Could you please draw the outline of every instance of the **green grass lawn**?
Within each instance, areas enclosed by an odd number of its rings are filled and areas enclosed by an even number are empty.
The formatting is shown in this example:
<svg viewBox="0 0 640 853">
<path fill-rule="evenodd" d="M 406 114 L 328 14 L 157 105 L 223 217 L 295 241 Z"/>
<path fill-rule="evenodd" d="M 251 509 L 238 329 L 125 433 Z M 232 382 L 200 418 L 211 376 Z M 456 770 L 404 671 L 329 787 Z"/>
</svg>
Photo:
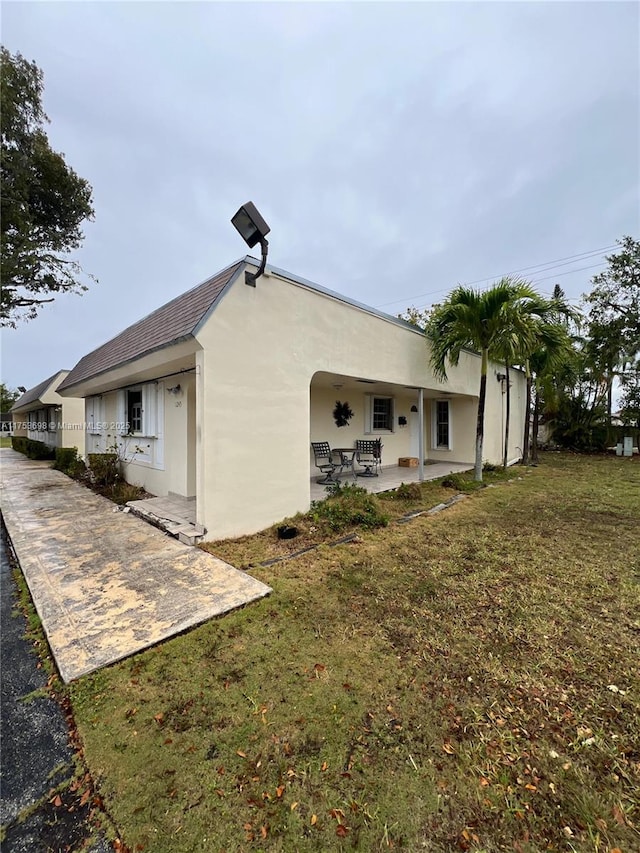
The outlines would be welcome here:
<svg viewBox="0 0 640 853">
<path fill-rule="evenodd" d="M 325 544 L 299 557 L 251 570 L 274 589 L 272 596 L 73 684 L 70 692 L 85 757 L 104 802 L 130 849 L 158 853 L 185 851 L 480 851 L 625 853 L 640 850 L 640 586 L 640 462 L 636 460 L 549 455 L 528 474 L 513 468 L 514 481 L 481 490 L 442 513 L 359 533 L 355 541 L 334 547 Z M 227 560 L 241 566 L 278 552 L 274 532 L 217 546 Z M 298 519 L 305 538 L 317 534 L 313 521 Z M 394 501 L 379 501 L 390 516 L 399 514 Z"/>
<path fill-rule="evenodd" d="M 9 448 L 12 446 L 11 441 L 11 437 L 6 435 L 0 437 L 0 448 Z"/>
</svg>

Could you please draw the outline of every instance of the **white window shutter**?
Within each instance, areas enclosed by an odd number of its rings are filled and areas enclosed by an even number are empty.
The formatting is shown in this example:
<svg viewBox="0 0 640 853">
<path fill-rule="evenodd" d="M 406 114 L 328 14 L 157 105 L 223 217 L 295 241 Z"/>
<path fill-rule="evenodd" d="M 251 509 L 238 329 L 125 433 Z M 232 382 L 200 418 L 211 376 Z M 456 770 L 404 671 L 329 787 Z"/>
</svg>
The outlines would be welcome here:
<svg viewBox="0 0 640 853">
<path fill-rule="evenodd" d="M 117 433 L 120 435 L 127 435 L 127 428 L 126 393 L 124 390 L 118 390 L 117 395 Z"/>
<path fill-rule="evenodd" d="M 154 459 L 155 467 L 164 470 L 164 397 L 165 387 L 164 382 L 158 382 L 155 389 L 155 410 L 156 424 L 155 431 L 156 437 Z"/>
<path fill-rule="evenodd" d="M 142 408 L 143 412 L 142 427 L 143 434 L 150 437 L 157 436 L 157 419 L 156 415 L 157 405 L 157 387 L 156 383 L 147 384 L 142 387 Z"/>
</svg>

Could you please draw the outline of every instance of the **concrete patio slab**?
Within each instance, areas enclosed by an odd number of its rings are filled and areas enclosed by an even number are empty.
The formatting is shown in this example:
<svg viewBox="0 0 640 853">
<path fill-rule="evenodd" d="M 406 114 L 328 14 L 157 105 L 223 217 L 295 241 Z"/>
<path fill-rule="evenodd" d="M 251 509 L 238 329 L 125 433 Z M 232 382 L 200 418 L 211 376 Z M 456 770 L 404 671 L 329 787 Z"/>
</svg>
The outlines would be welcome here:
<svg viewBox="0 0 640 853">
<path fill-rule="evenodd" d="M 50 468 L 50 464 L 30 460 L 10 449 L 0 449 L 0 502 L 3 518 L 62 677 L 67 682 L 155 644 L 200 623 L 261 598 L 272 592 L 268 586 L 201 550 L 180 543 L 131 514 L 120 512 L 114 504 Z"/>
<path fill-rule="evenodd" d="M 359 477 L 353 478 L 349 472 L 345 473 L 339 478 L 341 483 L 354 483 L 372 493 L 378 493 L 398 488 L 402 483 L 420 482 L 418 468 L 407 468 L 396 465 L 382 466 L 378 477 Z M 460 473 L 473 468 L 473 463 L 455 462 L 430 462 L 424 466 L 424 481 L 434 480 L 452 473 Z M 328 496 L 326 486 L 317 483 L 318 476 L 314 476 L 311 482 L 311 500 L 316 501 L 322 500 Z"/>
</svg>

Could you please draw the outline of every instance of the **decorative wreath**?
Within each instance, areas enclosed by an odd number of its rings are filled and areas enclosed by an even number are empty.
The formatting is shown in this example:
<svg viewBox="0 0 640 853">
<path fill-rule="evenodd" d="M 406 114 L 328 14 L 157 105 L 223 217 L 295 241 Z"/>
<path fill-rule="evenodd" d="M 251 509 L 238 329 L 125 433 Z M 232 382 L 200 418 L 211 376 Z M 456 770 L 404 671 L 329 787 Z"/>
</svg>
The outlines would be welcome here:
<svg viewBox="0 0 640 853">
<path fill-rule="evenodd" d="M 347 402 L 336 401 L 336 405 L 333 412 L 333 416 L 336 424 L 339 427 L 347 426 L 350 420 L 353 416 L 353 412 Z"/>
</svg>

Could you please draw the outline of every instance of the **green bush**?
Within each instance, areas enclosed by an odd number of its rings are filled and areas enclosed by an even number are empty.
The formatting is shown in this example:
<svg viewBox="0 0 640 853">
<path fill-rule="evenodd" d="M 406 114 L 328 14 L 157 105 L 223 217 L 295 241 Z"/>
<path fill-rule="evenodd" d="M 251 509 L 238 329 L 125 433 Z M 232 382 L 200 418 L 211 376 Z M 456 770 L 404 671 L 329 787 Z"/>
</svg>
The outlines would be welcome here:
<svg viewBox="0 0 640 853">
<path fill-rule="evenodd" d="M 117 453 L 94 453 L 88 455 L 88 464 L 93 481 L 97 487 L 109 487 L 114 485 L 120 477 L 120 463 Z"/>
<path fill-rule="evenodd" d="M 77 448 L 56 448 L 54 468 L 75 479 L 82 479 L 86 473 L 87 468 L 84 462 L 78 455 Z"/>
<path fill-rule="evenodd" d="M 414 482 L 412 483 L 402 483 L 395 491 L 395 498 L 399 500 L 407 500 L 414 501 L 421 500 L 422 496 L 422 490 L 419 483 Z"/>
<path fill-rule="evenodd" d="M 146 493 L 142 486 L 130 484 L 123 480 L 120 480 L 114 484 L 110 490 L 105 496 L 117 504 L 122 505 L 126 505 L 129 501 L 142 500 Z"/>
<path fill-rule="evenodd" d="M 472 491 L 480 485 L 468 479 L 460 474 L 452 473 L 443 478 L 441 482 L 442 487 L 446 488 L 450 488 L 460 492 L 467 492 Z"/>
<path fill-rule="evenodd" d="M 28 458 L 35 460 L 49 460 L 54 459 L 55 453 L 55 449 L 42 442 L 27 438 L 25 440 L 26 444 L 26 448 L 25 452 Z"/>
<path fill-rule="evenodd" d="M 68 474 L 70 470 L 78 460 L 77 452 L 77 448 L 66 448 L 62 447 L 55 449 L 55 462 L 53 468 L 61 471 L 66 474 Z"/>
<path fill-rule="evenodd" d="M 26 455 L 27 451 L 27 441 L 26 437 L 22 436 L 12 436 L 11 441 L 13 450 L 22 453 Z"/>
<path fill-rule="evenodd" d="M 562 399 L 554 419 L 552 438 L 560 447 L 580 452 L 597 452 L 605 450 L 607 445 L 607 428 L 604 410 L 602 406 L 591 407 L 581 396 L 577 398 Z"/>
<path fill-rule="evenodd" d="M 366 528 L 373 528 L 388 525 L 388 517 L 384 514 L 376 497 L 357 485 L 348 484 L 337 488 L 334 487 L 326 500 L 312 503 L 311 514 L 314 522 L 320 525 L 326 525 L 331 531 L 336 532 L 355 526 L 360 526 Z"/>
</svg>

